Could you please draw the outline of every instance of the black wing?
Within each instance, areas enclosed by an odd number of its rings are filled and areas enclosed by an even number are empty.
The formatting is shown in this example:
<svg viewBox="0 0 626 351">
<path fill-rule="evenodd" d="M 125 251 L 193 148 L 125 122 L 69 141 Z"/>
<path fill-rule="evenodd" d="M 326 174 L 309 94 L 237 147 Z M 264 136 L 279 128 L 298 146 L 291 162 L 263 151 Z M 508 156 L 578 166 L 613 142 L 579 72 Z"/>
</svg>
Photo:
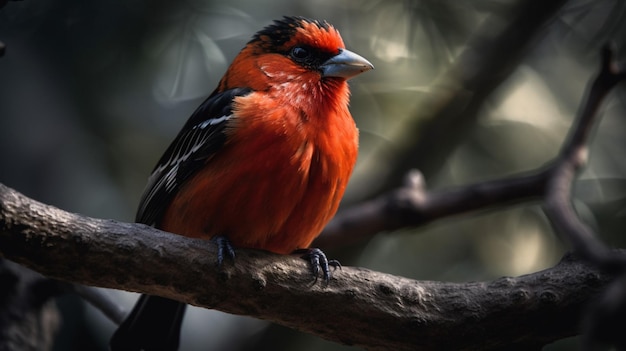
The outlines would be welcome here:
<svg viewBox="0 0 626 351">
<path fill-rule="evenodd" d="M 136 222 L 152 225 L 158 225 L 158 221 L 183 182 L 190 176 L 203 164 L 205 160 L 217 151 L 223 144 L 226 138 L 224 131 L 227 122 L 232 116 L 232 105 L 234 97 L 246 95 L 252 90 L 245 88 L 237 88 L 220 93 L 214 93 L 202 103 L 189 119 L 157 164 L 151 174 L 141 199 L 136 217 Z"/>
</svg>

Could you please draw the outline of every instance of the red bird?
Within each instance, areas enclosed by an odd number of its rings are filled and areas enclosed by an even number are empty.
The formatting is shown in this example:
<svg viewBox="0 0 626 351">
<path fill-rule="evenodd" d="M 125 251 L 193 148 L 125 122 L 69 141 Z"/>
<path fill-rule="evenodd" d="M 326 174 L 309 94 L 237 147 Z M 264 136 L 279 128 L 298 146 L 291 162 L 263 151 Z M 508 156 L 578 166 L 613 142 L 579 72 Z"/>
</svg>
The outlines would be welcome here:
<svg viewBox="0 0 626 351">
<path fill-rule="evenodd" d="M 135 220 L 176 234 L 214 240 L 218 247 L 218 264 L 222 264 L 223 256 L 234 258 L 233 247 L 261 249 L 283 254 L 305 249 L 316 278 L 320 266 L 326 281 L 330 278 L 329 264 L 339 265 L 336 261 L 328 261 L 322 251 L 308 247 L 336 212 L 357 158 L 358 132 L 348 108 L 350 90 L 345 80 L 374 68 L 366 59 L 346 49 L 338 31 L 328 23 L 299 17 L 286 17 L 259 31 L 234 60 L 212 94 L 193 114 L 157 164 L 150 177 Z M 179 332 L 185 305 L 165 298 L 143 295 L 111 340 L 111 350 L 175 350 L 178 346 Z"/>
</svg>

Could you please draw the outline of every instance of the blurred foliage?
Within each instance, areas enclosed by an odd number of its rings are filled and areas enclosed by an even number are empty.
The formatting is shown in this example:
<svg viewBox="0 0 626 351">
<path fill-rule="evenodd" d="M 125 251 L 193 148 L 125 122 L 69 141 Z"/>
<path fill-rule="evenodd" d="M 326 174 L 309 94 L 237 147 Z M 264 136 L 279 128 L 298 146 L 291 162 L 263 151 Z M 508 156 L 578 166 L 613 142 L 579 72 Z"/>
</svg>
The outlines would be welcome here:
<svg viewBox="0 0 626 351">
<path fill-rule="evenodd" d="M 432 84 L 453 65 L 468 41 L 488 18 L 493 22 L 492 35 L 499 35 L 497 23 L 507 23 L 514 0 L 323 1 L 165 1 L 129 0 L 121 2 L 28 0 L 8 3 L 0 12 L 0 39 L 7 47 L 0 63 L 0 181 L 41 201 L 91 216 L 131 221 L 149 171 L 192 111 L 210 93 L 234 56 L 255 31 L 282 15 L 300 15 L 328 20 L 340 30 L 348 47 L 371 60 L 377 69 L 353 80 L 351 108 L 361 131 L 361 157 L 347 198 L 366 198 L 376 173 L 390 166 L 386 159 L 371 159 L 378 148 L 394 148 L 393 131 L 403 126 L 426 101 L 438 98 Z M 624 51 L 626 2 L 578 0 L 567 3 L 550 23 L 546 25 L 520 65 L 483 106 L 478 123 L 464 132 L 464 140 L 446 159 L 444 166 L 426 180 L 435 189 L 532 170 L 553 158 L 566 135 L 589 79 L 596 72 L 599 46 L 611 39 Z M 439 221 L 424 228 L 381 234 L 361 246 L 332 251 L 346 265 L 357 265 L 417 279 L 471 281 L 532 272 L 553 265 L 566 249 L 555 237 L 536 202 Z M 617 88 L 608 101 L 592 147 L 590 163 L 576 186 L 576 203 L 582 217 L 612 245 L 626 246 L 624 237 L 626 185 L 624 87 Z M 275 350 L 337 350 L 350 349 L 260 321 L 192 308 L 184 324 L 183 350 L 257 350 L 266 347 Z M 114 327 L 92 308 L 65 302 L 68 318 L 60 349 L 106 349 L 106 341 Z M 130 307 L 135 295 L 110 292 Z M 457 141 L 440 138 L 441 145 Z"/>
</svg>

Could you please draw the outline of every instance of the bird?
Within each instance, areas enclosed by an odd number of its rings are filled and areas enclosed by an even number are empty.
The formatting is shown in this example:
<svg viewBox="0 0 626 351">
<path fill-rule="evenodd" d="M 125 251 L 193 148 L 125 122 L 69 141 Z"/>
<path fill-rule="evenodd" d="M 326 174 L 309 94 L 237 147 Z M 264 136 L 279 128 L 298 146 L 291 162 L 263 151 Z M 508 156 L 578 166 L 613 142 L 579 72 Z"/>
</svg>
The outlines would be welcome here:
<svg viewBox="0 0 626 351">
<path fill-rule="evenodd" d="M 338 30 L 328 22 L 297 16 L 286 16 L 258 31 L 233 60 L 215 89 L 190 117 L 160 159 L 149 177 L 137 211 L 136 221 L 174 234 L 211 240 L 217 245 L 217 265 L 222 266 L 224 259 L 235 259 L 235 248 L 259 249 L 281 254 L 301 253 L 311 264 L 311 269 L 316 280 L 320 272 L 327 283 L 330 278 L 329 266 L 340 266 L 336 260 L 328 260 L 322 251 L 309 246 L 336 212 L 357 159 L 358 149 L 358 130 L 348 108 L 350 93 L 347 80 L 374 68 L 369 61 L 346 48 Z M 110 350 L 177 350 L 185 304 L 157 296 L 142 295 L 129 315 L 111 337 Z"/>
</svg>

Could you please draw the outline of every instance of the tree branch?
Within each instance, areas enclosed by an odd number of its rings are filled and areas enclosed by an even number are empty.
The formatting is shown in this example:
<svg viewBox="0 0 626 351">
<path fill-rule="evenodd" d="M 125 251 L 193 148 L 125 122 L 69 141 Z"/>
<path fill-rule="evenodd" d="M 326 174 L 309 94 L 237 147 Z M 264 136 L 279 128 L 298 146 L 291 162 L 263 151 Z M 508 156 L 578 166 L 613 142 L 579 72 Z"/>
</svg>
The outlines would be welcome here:
<svg viewBox="0 0 626 351">
<path fill-rule="evenodd" d="M 545 187 L 551 175 L 548 168 L 507 178 L 488 181 L 437 191 L 428 191 L 419 171 L 413 170 L 407 175 L 403 186 L 370 200 L 341 211 L 326 227 L 320 236 L 315 240 L 314 245 L 321 247 L 336 247 L 360 242 L 384 231 L 393 231 L 401 228 L 422 226 L 442 218 L 478 210 L 535 199 L 539 200 L 545 192 Z"/>
<path fill-rule="evenodd" d="M 544 209 L 556 232 L 561 234 L 562 238 L 570 244 L 575 251 L 588 260 L 608 270 L 623 272 L 626 268 L 626 260 L 620 255 L 615 255 L 595 237 L 594 233 L 580 220 L 571 203 L 570 196 L 573 183 L 578 172 L 587 161 L 588 153 L 588 141 L 591 131 L 599 117 L 598 110 L 603 100 L 614 86 L 626 78 L 626 73 L 619 70 L 615 61 L 613 49 L 608 44 L 602 51 L 601 67 L 598 75 L 589 88 L 588 96 L 582 105 L 576 122 L 572 127 L 570 135 L 559 156 L 552 166 L 552 174 L 546 188 Z"/>
<path fill-rule="evenodd" d="M 327 286 L 313 283 L 305 260 L 253 250 L 237 250 L 236 261 L 227 263 L 220 272 L 216 267 L 215 250 L 211 242 L 169 234 L 147 226 L 85 217 L 36 202 L 0 184 L 0 255 L 54 278 L 77 283 L 160 295 L 199 306 L 268 320 L 338 342 L 356 345 L 372 350 L 453 349 L 477 349 L 494 350 L 515 343 L 538 345 L 576 333 L 578 317 L 585 302 L 608 283 L 612 278 L 573 260 L 566 260 L 552 269 L 518 278 L 504 278 L 488 283 L 451 283 L 416 281 L 359 268 L 344 267 Z M 450 338 L 449 335 L 463 335 L 463 338 Z"/>
</svg>

